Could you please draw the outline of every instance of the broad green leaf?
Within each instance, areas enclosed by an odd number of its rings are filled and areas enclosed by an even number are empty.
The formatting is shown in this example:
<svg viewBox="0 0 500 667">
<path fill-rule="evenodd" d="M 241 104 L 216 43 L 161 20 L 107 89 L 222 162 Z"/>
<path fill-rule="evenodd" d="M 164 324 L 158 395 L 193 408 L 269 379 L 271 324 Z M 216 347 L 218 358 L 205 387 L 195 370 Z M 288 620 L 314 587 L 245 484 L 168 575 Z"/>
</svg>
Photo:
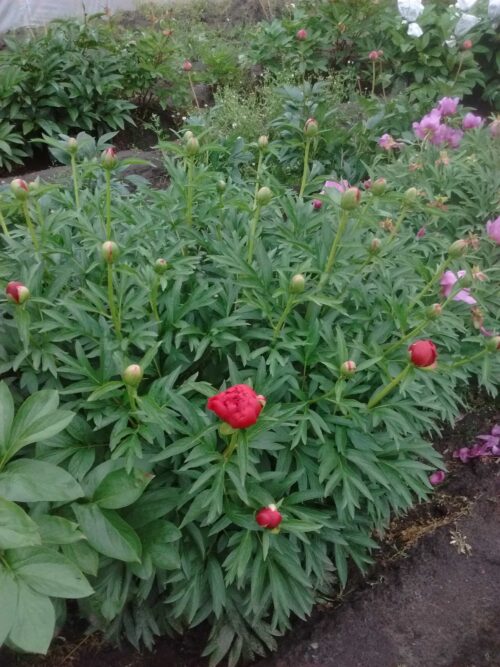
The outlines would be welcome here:
<svg viewBox="0 0 500 667">
<path fill-rule="evenodd" d="M 6 383 L 2 381 L 0 384 L 0 452 L 5 452 L 7 449 L 10 431 L 14 417 L 14 402 L 9 389 Z"/>
<path fill-rule="evenodd" d="M 0 566 L 0 646 L 3 644 L 10 631 L 17 612 L 17 601 L 18 595 L 17 584 L 9 571 Z"/>
<path fill-rule="evenodd" d="M 108 509 L 119 509 L 133 504 L 142 494 L 147 486 L 153 478 L 153 475 L 136 470 L 129 473 L 124 469 L 119 469 L 108 474 L 99 485 L 96 490 L 93 497 L 93 501 L 101 507 Z"/>
<path fill-rule="evenodd" d="M 84 495 L 79 485 L 67 471 L 53 464 L 32 459 L 21 459 L 12 462 L 7 466 L 4 472 L 0 473 L 0 495 L 8 500 L 19 502 L 58 501 L 71 501 Z"/>
<path fill-rule="evenodd" d="M 36 523 L 25 513 L 23 509 L 14 503 L 0 497 L 0 550 L 5 549 L 9 549 L 36 545 L 41 543 L 41 538 Z"/>
<path fill-rule="evenodd" d="M 68 544 L 63 545 L 62 550 L 65 556 L 74 563 L 75 563 L 82 572 L 93 576 L 97 575 L 99 567 L 99 555 L 87 542 L 82 540 L 76 543 Z"/>
<path fill-rule="evenodd" d="M 49 515 L 42 515 L 35 518 L 42 540 L 42 544 L 47 545 L 51 544 L 58 545 L 69 544 L 80 541 L 84 538 L 83 534 L 78 530 L 78 524 L 62 517 Z"/>
<path fill-rule="evenodd" d="M 18 599 L 17 612 L 8 638 L 11 643 L 24 652 L 46 654 L 53 637 L 55 626 L 55 611 L 52 603 L 48 597 L 34 591 L 23 582 L 18 581 Z"/>
<path fill-rule="evenodd" d="M 39 593 L 53 597 L 68 598 L 83 598 L 92 594 L 93 590 L 84 576 L 76 566 L 64 556 L 49 548 L 43 547 L 33 547 L 25 549 L 14 550 L 8 553 L 8 561 L 17 578 Z"/>
<path fill-rule="evenodd" d="M 136 532 L 115 511 L 102 509 L 95 504 L 73 504 L 72 507 L 82 530 L 89 542 L 98 552 L 111 558 L 127 562 L 140 562 L 142 547 L 140 540 Z"/>
<path fill-rule="evenodd" d="M 178 541 L 182 536 L 181 531 L 173 524 L 167 521 L 159 520 L 152 523 L 148 524 L 144 530 L 139 532 L 144 548 L 144 552 L 150 556 L 155 566 L 159 568 L 172 570 L 180 567 L 179 547 L 173 543 Z"/>
</svg>

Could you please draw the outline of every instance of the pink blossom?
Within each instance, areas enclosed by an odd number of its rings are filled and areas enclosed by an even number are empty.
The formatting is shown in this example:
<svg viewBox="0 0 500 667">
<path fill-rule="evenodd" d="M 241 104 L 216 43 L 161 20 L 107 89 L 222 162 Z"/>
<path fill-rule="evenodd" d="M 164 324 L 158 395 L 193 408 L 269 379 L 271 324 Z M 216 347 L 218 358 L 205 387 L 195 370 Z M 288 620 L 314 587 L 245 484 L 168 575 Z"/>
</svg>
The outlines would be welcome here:
<svg viewBox="0 0 500 667">
<path fill-rule="evenodd" d="M 442 483 L 444 480 L 446 476 L 445 472 L 441 470 L 440 470 L 433 473 L 429 476 L 429 482 L 434 486 Z"/>
<path fill-rule="evenodd" d="M 455 98 L 447 97 L 443 97 L 438 103 L 437 109 L 442 116 L 446 116 L 453 115 L 456 113 L 459 102 L 459 97 L 453 97 Z"/>
<path fill-rule="evenodd" d="M 432 139 L 441 126 L 441 114 L 438 109 L 433 109 L 430 113 L 425 115 L 420 122 L 414 122 L 412 126 L 415 134 L 418 138 L 423 140 L 428 139 Z"/>
<path fill-rule="evenodd" d="M 500 245 L 500 216 L 495 219 L 496 220 L 491 220 L 486 223 L 486 230 L 487 234 L 491 240 Z"/>
<path fill-rule="evenodd" d="M 437 130 L 431 138 L 431 142 L 435 145 L 446 145 L 452 148 L 458 148 L 463 136 L 463 130 L 453 128 L 446 125 L 440 125 Z"/>
<path fill-rule="evenodd" d="M 476 443 L 469 447 L 463 447 L 457 450 L 453 453 L 453 457 L 459 459 L 464 463 L 468 462 L 471 458 L 485 457 L 500 456 L 500 426 L 498 424 L 492 427 L 491 433 L 477 436 L 476 440 L 481 441 Z"/>
<path fill-rule="evenodd" d="M 426 229 L 425 227 L 421 227 L 417 232 L 416 234 L 416 238 L 418 239 L 423 238 L 426 234 Z"/>
<path fill-rule="evenodd" d="M 365 190 L 369 190 L 372 186 L 372 179 L 368 179 L 362 182 L 362 184 Z"/>
<path fill-rule="evenodd" d="M 379 52 L 375 50 L 373 50 L 369 52 L 368 57 L 371 61 L 375 61 L 379 59 Z"/>
<path fill-rule="evenodd" d="M 338 192 L 343 193 L 350 187 L 350 185 L 348 181 L 344 179 L 343 178 L 340 182 L 328 180 L 324 183 L 324 188 L 335 188 Z M 324 193 L 324 190 L 321 192 Z"/>
<path fill-rule="evenodd" d="M 313 199 L 312 204 L 314 210 L 319 210 L 322 208 L 323 204 L 322 200 L 318 199 Z"/>
<path fill-rule="evenodd" d="M 477 128 L 481 127 L 483 123 L 483 119 L 478 115 L 472 114 L 474 113 L 468 112 L 464 117 L 462 122 L 462 126 L 464 130 L 468 130 Z"/>
<path fill-rule="evenodd" d="M 442 295 L 447 298 L 451 293 L 455 284 L 456 284 L 459 279 L 466 275 L 466 271 L 461 270 L 457 272 L 457 274 L 451 271 L 445 271 L 440 280 Z M 478 302 L 472 297 L 468 288 L 465 288 L 458 291 L 453 298 L 454 301 L 462 301 L 473 306 Z"/>
<path fill-rule="evenodd" d="M 390 134 L 386 133 L 379 138 L 378 142 L 378 146 L 383 149 L 387 151 L 394 149 L 401 148 L 402 144 L 394 139 Z"/>
</svg>

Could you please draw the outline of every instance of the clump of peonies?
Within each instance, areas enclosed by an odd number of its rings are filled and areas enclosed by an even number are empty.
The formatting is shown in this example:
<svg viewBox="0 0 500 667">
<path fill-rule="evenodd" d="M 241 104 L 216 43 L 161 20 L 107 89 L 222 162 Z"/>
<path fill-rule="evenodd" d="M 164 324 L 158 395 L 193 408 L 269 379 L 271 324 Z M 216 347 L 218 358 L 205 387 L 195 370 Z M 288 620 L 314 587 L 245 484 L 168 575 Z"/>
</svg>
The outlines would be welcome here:
<svg viewBox="0 0 500 667">
<path fill-rule="evenodd" d="M 435 344 L 430 340 L 418 340 L 408 347 L 410 360 L 413 365 L 423 368 L 435 368 L 437 364 L 437 350 Z"/>
<path fill-rule="evenodd" d="M 445 298 L 449 297 L 456 283 L 466 275 L 466 271 L 462 270 L 458 271 L 457 274 L 448 270 L 443 273 L 440 280 L 442 294 Z M 468 288 L 463 288 L 456 293 L 453 297 L 453 301 L 461 301 L 473 306 L 478 302 L 472 297 Z"/>
<path fill-rule="evenodd" d="M 440 146 L 447 146 L 451 148 L 458 148 L 463 137 L 464 131 L 481 127 L 483 124 L 483 119 L 479 116 L 469 111 L 462 119 L 462 129 L 446 124 L 447 117 L 453 117 L 457 112 L 459 102 L 459 98 L 444 97 L 439 101 L 437 106 L 434 108 L 419 121 L 412 124 L 413 130 L 418 139 L 430 141 L 433 145 Z"/>
<path fill-rule="evenodd" d="M 486 223 L 486 230 L 488 237 L 496 243 L 500 245 L 500 216 L 495 219 L 496 220 L 491 220 Z"/>
<path fill-rule="evenodd" d="M 262 409 L 266 403 L 266 399 L 261 395 L 257 395 L 253 389 L 245 384 L 240 384 L 231 387 L 224 391 L 208 399 L 207 408 L 212 411 L 221 419 L 230 425 L 233 429 L 244 429 L 256 423 Z"/>
<path fill-rule="evenodd" d="M 453 457 L 459 459 L 464 463 L 468 462 L 470 459 L 482 457 L 493 457 L 500 456 L 500 425 L 495 425 L 489 434 L 478 435 L 476 439 L 479 441 L 470 447 L 463 447 L 457 450 L 453 453 Z"/>
<path fill-rule="evenodd" d="M 256 514 L 256 521 L 259 526 L 266 528 L 270 530 L 275 530 L 279 526 L 282 521 L 282 516 L 275 504 L 271 504 L 266 507 L 259 509 Z"/>
</svg>

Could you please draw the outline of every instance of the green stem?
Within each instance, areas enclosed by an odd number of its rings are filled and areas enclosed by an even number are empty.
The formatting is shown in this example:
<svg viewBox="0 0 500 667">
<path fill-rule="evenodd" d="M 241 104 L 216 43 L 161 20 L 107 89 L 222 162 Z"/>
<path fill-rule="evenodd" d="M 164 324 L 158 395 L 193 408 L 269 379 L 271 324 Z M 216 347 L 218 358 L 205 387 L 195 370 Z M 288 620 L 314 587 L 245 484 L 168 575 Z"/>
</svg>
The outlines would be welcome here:
<svg viewBox="0 0 500 667">
<path fill-rule="evenodd" d="M 402 223 L 406 214 L 407 210 L 406 206 L 403 205 L 399 216 L 389 237 L 388 241 L 391 241 L 397 234 L 398 233 Z"/>
<path fill-rule="evenodd" d="M 321 278 L 319 282 L 319 287 L 321 288 L 327 280 L 333 269 L 335 260 L 340 242 L 347 226 L 349 215 L 348 211 L 342 210 L 341 213 L 339 224 L 334 240 L 332 244 L 326 264 Z"/>
<path fill-rule="evenodd" d="M 188 157 L 187 172 L 187 176 L 188 180 L 187 185 L 187 191 L 186 214 L 186 219 L 188 226 L 192 226 L 192 217 L 193 195 L 193 172 L 194 162 L 192 157 Z"/>
<path fill-rule="evenodd" d="M 111 173 L 109 169 L 105 169 L 106 189 L 106 240 L 111 240 Z"/>
<path fill-rule="evenodd" d="M 368 403 L 367 406 L 368 409 L 372 409 L 382 401 L 394 388 L 400 384 L 403 379 L 407 376 L 412 366 L 411 364 L 408 364 L 391 382 L 384 387 L 371 398 Z"/>
<path fill-rule="evenodd" d="M 247 263 L 251 264 L 253 257 L 254 247 L 257 230 L 257 225 L 259 220 L 261 207 L 257 203 L 255 208 L 254 215 L 251 222 L 249 240 L 247 259 Z"/>
<path fill-rule="evenodd" d="M 462 366 L 477 360 L 483 356 L 487 353 L 489 349 L 485 348 L 470 357 L 466 358 L 454 363 L 446 369 L 451 370 Z"/>
<path fill-rule="evenodd" d="M 39 251 L 39 246 L 38 241 L 36 237 L 35 231 L 30 214 L 29 209 L 28 202 L 23 200 L 22 206 L 25 219 L 27 226 L 29 230 L 35 251 Z"/>
<path fill-rule="evenodd" d="M 130 407 L 132 414 L 135 414 L 137 409 L 137 405 L 136 401 L 137 395 L 137 388 L 133 387 L 127 385 L 127 391 Z"/>
<path fill-rule="evenodd" d="M 389 346 L 384 352 L 383 357 L 385 357 L 393 350 L 399 347 L 411 338 L 418 334 L 426 327 L 430 320 L 431 319 L 427 318 L 412 330 L 402 338 L 397 341 Z"/>
<path fill-rule="evenodd" d="M 78 211 L 80 210 L 79 195 L 79 190 L 78 177 L 77 170 L 76 157 L 75 153 L 72 153 L 71 156 L 72 180 L 73 179 L 74 194 L 76 207 Z"/>
<path fill-rule="evenodd" d="M 338 378 L 338 379 L 333 388 L 321 396 L 307 401 L 307 405 L 311 405 L 316 403 L 322 400 L 326 400 L 335 395 L 336 394 L 339 383 L 345 383 L 346 378 L 342 376 Z"/>
<path fill-rule="evenodd" d="M 299 193 L 299 197 L 302 197 L 306 186 L 309 170 L 308 161 L 309 163 L 309 154 L 310 150 L 311 138 L 307 138 L 306 140 L 304 154 L 304 159 L 303 172 L 300 190 Z"/>
<path fill-rule="evenodd" d="M 448 265 L 452 258 L 448 257 L 439 265 L 437 270 L 431 279 L 424 287 L 421 291 L 410 303 L 408 307 L 410 311 L 427 293 L 434 285 Z"/>
<path fill-rule="evenodd" d="M 199 111 L 200 107 L 199 102 L 196 94 L 192 79 L 190 72 L 188 72 L 188 77 L 192 94 L 194 98 L 196 106 L 198 109 Z"/>
<path fill-rule="evenodd" d="M 373 96 L 375 92 L 376 71 L 376 62 L 374 59 L 372 62 L 372 80 L 371 95 Z"/>
<path fill-rule="evenodd" d="M 108 300 L 108 304 L 115 331 L 118 337 L 121 337 L 121 324 L 120 319 L 118 315 L 115 298 L 113 284 L 113 270 L 112 265 L 110 262 L 107 267 L 107 278 Z"/>
<path fill-rule="evenodd" d="M 223 457 L 226 462 L 230 459 L 236 448 L 238 443 L 239 431 L 235 431 L 231 436 L 231 439 L 229 444 L 226 448 L 223 453 Z"/>
<path fill-rule="evenodd" d="M 455 78 L 453 82 L 453 86 L 455 85 L 457 81 L 461 71 L 463 63 L 464 55 L 463 51 L 460 55 L 459 65 L 458 68 Z"/>
<path fill-rule="evenodd" d="M 263 151 L 259 150 L 259 154 L 256 175 L 256 179 L 254 195 L 254 202 L 256 202 L 257 194 L 259 189 L 260 183 L 260 179 L 262 167 L 263 159 Z"/>
<path fill-rule="evenodd" d="M 6 225 L 4 216 L 3 215 L 1 211 L 0 212 L 0 225 L 5 236 L 9 237 L 10 239 L 10 234 Z"/>
<path fill-rule="evenodd" d="M 282 314 L 278 322 L 274 328 L 274 332 L 272 342 L 274 342 L 281 330 L 288 316 L 294 305 L 294 295 L 289 295 L 286 305 Z"/>
<path fill-rule="evenodd" d="M 157 305 L 158 288 L 159 286 L 160 280 L 159 276 L 155 276 L 151 289 L 150 302 L 154 318 L 158 321 L 160 321 Z"/>
</svg>

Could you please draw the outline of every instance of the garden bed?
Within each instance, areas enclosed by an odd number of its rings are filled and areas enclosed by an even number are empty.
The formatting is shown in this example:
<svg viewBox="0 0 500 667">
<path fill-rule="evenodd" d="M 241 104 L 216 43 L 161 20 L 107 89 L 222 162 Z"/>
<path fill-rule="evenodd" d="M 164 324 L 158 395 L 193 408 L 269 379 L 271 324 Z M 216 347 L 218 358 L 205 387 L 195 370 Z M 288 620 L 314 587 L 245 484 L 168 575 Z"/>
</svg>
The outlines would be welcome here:
<svg viewBox="0 0 500 667">
<path fill-rule="evenodd" d="M 500 644 L 498 617 L 500 613 L 500 467 L 495 459 L 480 459 L 465 465 L 452 457 L 453 451 L 473 442 L 476 435 L 487 431 L 500 420 L 500 404 L 482 396 L 471 402 L 471 411 L 465 415 L 435 443 L 449 469 L 448 477 L 429 502 L 418 504 L 404 516 L 393 521 L 382 543 L 376 564 L 366 578 L 354 573 L 346 590 L 335 599 L 318 604 L 308 622 L 297 622 L 282 640 L 276 654 L 255 663 L 255 667 L 395 667 L 400 664 L 409 667 L 497 667 Z M 131 667 L 204 667 L 207 663 L 199 657 L 208 636 L 204 625 L 182 637 L 159 639 L 154 652 L 141 654 L 131 648 L 118 649 L 111 647 L 98 635 L 81 635 L 85 628 L 77 623 L 60 632 L 47 658 L 8 654 L 2 662 L 3 667 L 108 667 L 113 664 Z"/>
</svg>

